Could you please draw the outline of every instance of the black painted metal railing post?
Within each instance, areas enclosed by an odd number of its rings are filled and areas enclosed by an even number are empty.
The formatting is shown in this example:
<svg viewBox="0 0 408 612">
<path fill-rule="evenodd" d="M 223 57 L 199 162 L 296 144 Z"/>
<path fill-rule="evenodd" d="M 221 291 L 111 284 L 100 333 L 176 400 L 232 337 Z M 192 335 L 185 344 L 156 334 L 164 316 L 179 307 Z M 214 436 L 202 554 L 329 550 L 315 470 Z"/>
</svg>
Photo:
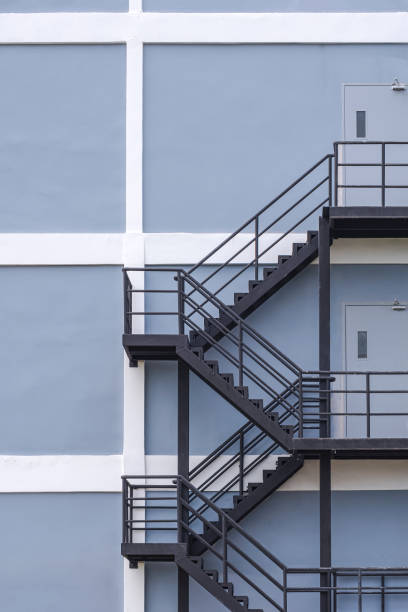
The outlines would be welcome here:
<svg viewBox="0 0 408 612">
<path fill-rule="evenodd" d="M 127 513 L 128 501 L 127 503 L 128 495 L 128 484 L 126 479 L 122 477 L 122 543 L 129 543 L 127 523 Z"/>
<path fill-rule="evenodd" d="M 243 386 L 243 335 L 242 322 L 240 318 L 238 325 L 239 341 L 239 386 Z"/>
<path fill-rule="evenodd" d="M 367 438 L 371 438 L 371 419 L 370 398 L 370 373 L 367 373 L 366 376 L 366 428 Z"/>
<path fill-rule="evenodd" d="M 304 408 L 303 395 L 304 390 L 303 389 L 303 373 L 301 370 L 299 373 L 299 403 L 298 407 L 299 419 L 299 427 L 298 434 L 299 438 L 303 438 L 304 417 L 303 412 Z"/>
<path fill-rule="evenodd" d="M 287 567 L 283 568 L 283 612 L 287 612 L 288 608 L 287 593 Z"/>
<path fill-rule="evenodd" d="M 179 272 L 178 270 L 176 280 L 177 278 L 178 303 L 178 320 L 179 334 L 184 336 L 185 324 L 185 283 L 184 278 L 180 270 Z"/>
<path fill-rule="evenodd" d="M 123 269 L 123 280 L 124 302 L 124 334 L 132 334 L 132 297 L 132 287 L 127 271 Z"/>
<path fill-rule="evenodd" d="M 227 538 L 227 526 L 225 514 L 223 513 L 221 518 L 222 526 L 222 542 L 223 554 L 222 558 L 223 570 L 223 583 L 226 585 L 228 582 L 228 562 L 227 557 L 228 553 L 227 546 L 228 545 Z"/>
<path fill-rule="evenodd" d="M 381 612 L 385 612 L 385 574 L 381 575 Z"/>
<path fill-rule="evenodd" d="M 362 576 L 361 569 L 359 569 L 358 572 L 358 612 L 363 612 L 363 608 L 362 589 Z"/>
<path fill-rule="evenodd" d="M 254 221 L 255 225 L 255 255 L 254 259 L 255 263 L 255 280 L 258 281 L 259 279 L 259 216 L 256 216 Z"/>
<path fill-rule="evenodd" d="M 385 154 L 385 143 L 384 141 L 381 145 L 381 205 L 384 207 L 386 204 L 385 199 L 385 195 L 386 187 L 385 189 L 386 179 L 386 175 Z"/>
<path fill-rule="evenodd" d="M 328 160 L 328 203 L 329 207 L 332 207 L 333 203 L 333 184 L 332 186 L 333 180 L 333 157 L 329 155 Z"/>
<path fill-rule="evenodd" d="M 239 440 L 239 493 L 242 497 L 244 490 L 244 435 L 243 431 L 240 431 Z"/>
<path fill-rule="evenodd" d="M 338 167 L 339 169 L 338 161 L 338 157 L 339 147 L 338 143 L 334 143 L 334 206 L 337 207 L 338 205 Z"/>
</svg>

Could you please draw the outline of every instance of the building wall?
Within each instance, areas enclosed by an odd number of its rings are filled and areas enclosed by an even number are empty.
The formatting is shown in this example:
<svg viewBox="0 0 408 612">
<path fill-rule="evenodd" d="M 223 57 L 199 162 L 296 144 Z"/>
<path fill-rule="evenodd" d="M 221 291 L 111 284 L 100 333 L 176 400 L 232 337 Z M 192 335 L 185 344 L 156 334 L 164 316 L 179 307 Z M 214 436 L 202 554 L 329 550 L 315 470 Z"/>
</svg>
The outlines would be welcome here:
<svg viewBox="0 0 408 612">
<path fill-rule="evenodd" d="M 342 0 L 330 4 L 330 12 L 319 2 L 226 1 L 144 0 L 129 0 L 3 0 L 0 4 L 0 74 L 3 87 L 0 105 L 0 283 L 0 366 L 0 526 L 3 555 L 0 574 L 0 602 L 3 610 L 22 612 L 28 609 L 133 612 L 176 609 L 175 569 L 171 564 L 146 567 L 130 570 L 120 557 L 121 474 L 176 471 L 176 376 L 174 364 L 151 363 L 130 369 L 120 346 L 122 326 L 121 266 L 184 265 L 197 261 L 233 229 L 330 148 L 333 140 L 341 137 L 341 88 L 343 81 L 390 82 L 396 76 L 405 79 L 407 15 L 391 13 L 408 8 L 403 0 L 352 3 Z M 356 463 L 334 487 L 334 563 L 405 564 L 406 533 L 403 510 L 406 504 L 406 463 L 386 467 L 383 462 L 367 462 L 364 467 Z M 308 466 L 245 521 L 245 526 L 289 563 L 318 563 L 317 467 Z M 393 299 L 407 271 L 406 248 L 360 244 L 360 250 L 349 251 L 333 265 L 333 346 L 340 346 L 343 299 Z M 312 265 L 249 319 L 304 366 L 316 364 L 317 296 L 316 266 Z M 191 374 L 191 443 L 194 456 L 209 451 L 243 421 L 241 417 Z M 191 581 L 192 609 L 218 610 L 217 603 Z M 346 14 L 352 8 L 366 14 Z"/>
</svg>

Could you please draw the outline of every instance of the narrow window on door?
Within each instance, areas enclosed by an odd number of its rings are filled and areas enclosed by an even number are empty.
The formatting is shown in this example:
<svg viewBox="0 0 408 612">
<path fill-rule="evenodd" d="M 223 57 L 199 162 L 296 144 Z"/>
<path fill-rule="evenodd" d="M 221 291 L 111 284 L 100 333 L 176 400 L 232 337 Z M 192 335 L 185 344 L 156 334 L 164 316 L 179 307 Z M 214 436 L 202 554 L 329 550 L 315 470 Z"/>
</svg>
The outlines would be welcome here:
<svg viewBox="0 0 408 612">
<path fill-rule="evenodd" d="M 358 331 L 357 334 L 358 355 L 358 359 L 366 359 L 367 357 L 367 331 Z"/>
<path fill-rule="evenodd" d="M 356 111 L 356 137 L 359 138 L 365 138 L 366 136 L 366 111 Z"/>
</svg>

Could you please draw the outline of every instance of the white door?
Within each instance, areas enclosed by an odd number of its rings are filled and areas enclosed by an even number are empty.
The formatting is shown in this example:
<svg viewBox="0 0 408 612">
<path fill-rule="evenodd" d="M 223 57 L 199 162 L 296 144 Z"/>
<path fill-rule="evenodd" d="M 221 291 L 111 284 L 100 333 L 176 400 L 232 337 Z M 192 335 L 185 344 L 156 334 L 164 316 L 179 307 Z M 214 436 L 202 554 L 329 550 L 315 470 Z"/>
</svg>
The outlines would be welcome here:
<svg viewBox="0 0 408 612">
<path fill-rule="evenodd" d="M 344 140 L 357 142 L 374 141 L 408 141 L 408 88 L 398 89 L 389 85 L 350 85 L 344 85 Z M 339 204 L 353 206 L 363 205 L 382 206 L 382 168 L 371 166 L 357 166 L 340 169 L 339 183 L 346 185 L 378 185 L 374 188 L 359 188 L 349 187 L 339 190 Z M 385 191 L 385 205 L 408 205 L 408 189 L 397 189 L 396 185 L 408 185 L 408 167 L 392 166 L 385 169 L 385 183 L 389 186 Z M 376 164 L 382 161 L 382 145 L 344 145 L 339 152 L 340 161 L 344 163 Z M 385 163 L 408 163 L 408 145 L 393 144 L 385 146 Z"/>
<path fill-rule="evenodd" d="M 404 310 L 397 310 L 391 305 L 346 305 L 346 371 L 408 371 L 408 307 Z M 408 437 L 408 393 L 402 392 L 408 389 L 408 375 L 387 375 L 370 375 L 369 380 L 370 401 L 368 406 L 366 393 L 347 393 L 345 397 L 346 411 L 346 437 L 367 437 L 367 430 L 369 426 L 371 437 Z M 345 384 L 348 391 L 366 391 L 367 375 L 347 375 Z M 368 426 L 367 412 L 372 415 Z M 407 416 L 399 414 L 405 412 Z M 378 414 L 383 412 L 384 416 Z"/>
</svg>

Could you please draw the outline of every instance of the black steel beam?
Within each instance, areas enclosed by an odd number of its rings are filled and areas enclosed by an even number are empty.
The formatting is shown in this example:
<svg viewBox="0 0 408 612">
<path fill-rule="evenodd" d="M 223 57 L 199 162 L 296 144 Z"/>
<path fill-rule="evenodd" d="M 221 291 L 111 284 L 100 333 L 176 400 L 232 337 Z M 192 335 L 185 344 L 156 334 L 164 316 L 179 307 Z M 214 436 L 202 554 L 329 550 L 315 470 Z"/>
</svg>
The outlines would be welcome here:
<svg viewBox="0 0 408 612">
<path fill-rule="evenodd" d="M 188 480 L 189 476 L 189 368 L 183 361 L 179 360 L 178 363 L 178 474 Z M 188 574 L 182 567 L 178 566 L 178 612 L 189 612 L 189 578 Z M 188 542 L 188 534 L 183 528 L 179 528 L 178 537 L 179 543 L 183 544 Z M 188 489 L 181 484 L 181 489 L 179 493 L 188 503 Z M 184 523 L 188 523 L 188 510 L 184 508 L 181 512 L 181 518 Z"/>
<path fill-rule="evenodd" d="M 320 493 L 319 497 L 320 505 L 320 567 L 331 567 L 331 463 L 329 454 L 323 454 L 320 458 Z M 331 608 L 331 595 L 329 590 L 320 594 L 320 612 L 330 612 Z M 330 573 L 320 575 L 320 587 L 329 587 L 331 578 Z"/>
<path fill-rule="evenodd" d="M 143 562 L 147 561 L 152 562 L 174 561 L 178 557 L 186 554 L 186 545 L 178 543 L 127 543 L 121 545 L 121 554 L 125 557 L 132 563 Z"/>
<path fill-rule="evenodd" d="M 330 371 L 330 243 L 331 239 L 330 232 L 330 221 L 327 216 L 319 217 L 319 326 L 319 369 L 322 371 Z M 330 412 L 330 397 L 328 392 L 329 382 L 325 380 L 320 383 L 321 396 L 320 405 L 321 414 Z M 324 438 L 330 436 L 330 416 L 326 417 L 320 423 L 320 437 Z"/>
<path fill-rule="evenodd" d="M 137 360 L 177 360 L 177 355 L 176 351 L 178 347 L 183 347 L 187 346 L 188 342 L 187 336 L 183 335 L 169 334 L 124 334 L 122 339 L 123 345 L 130 361 L 130 365 L 137 365 Z"/>
</svg>

